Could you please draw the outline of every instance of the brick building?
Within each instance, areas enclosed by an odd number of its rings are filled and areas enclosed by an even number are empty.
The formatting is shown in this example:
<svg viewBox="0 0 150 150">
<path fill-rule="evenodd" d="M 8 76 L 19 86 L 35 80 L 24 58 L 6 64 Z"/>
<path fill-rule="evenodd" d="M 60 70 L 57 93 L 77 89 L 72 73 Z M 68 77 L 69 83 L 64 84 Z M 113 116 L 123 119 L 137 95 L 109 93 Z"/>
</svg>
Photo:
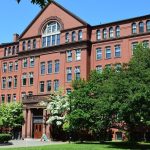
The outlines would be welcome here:
<svg viewBox="0 0 150 150">
<path fill-rule="evenodd" d="M 5 102 L 6 103 L 12 101 L 22 101 L 24 105 L 24 114 L 25 122 L 22 128 L 22 137 L 35 138 L 41 138 L 42 133 L 46 133 L 49 138 L 50 132 L 50 125 L 44 125 L 44 120 L 46 113 L 43 108 L 37 103 L 40 101 L 51 91 L 57 91 L 60 87 L 64 89 L 64 92 L 69 93 L 71 90 L 71 81 L 75 79 L 82 78 L 87 79 L 91 70 L 95 69 L 100 72 L 105 67 L 111 67 L 112 64 L 120 65 L 121 63 L 128 62 L 132 56 L 134 48 L 138 42 L 143 42 L 144 46 L 149 46 L 150 34 L 150 15 L 123 20 L 95 26 L 90 25 L 55 2 L 48 5 L 37 15 L 23 32 L 21 35 L 15 34 L 13 36 L 13 42 L 0 45 L 0 99 L 1 103 Z M 116 133 L 113 138 L 114 139 L 118 138 Z"/>
</svg>

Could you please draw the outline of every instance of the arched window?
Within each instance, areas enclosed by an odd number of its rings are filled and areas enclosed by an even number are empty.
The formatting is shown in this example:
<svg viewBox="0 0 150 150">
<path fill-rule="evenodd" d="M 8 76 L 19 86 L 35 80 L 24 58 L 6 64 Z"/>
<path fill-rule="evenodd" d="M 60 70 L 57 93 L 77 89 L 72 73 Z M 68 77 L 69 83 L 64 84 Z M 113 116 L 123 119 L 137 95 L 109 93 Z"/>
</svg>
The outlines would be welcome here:
<svg viewBox="0 0 150 150">
<path fill-rule="evenodd" d="M 65 35 L 66 44 L 68 41 L 69 43 L 69 35 L 68 31 Z"/>
<path fill-rule="evenodd" d="M 114 27 L 110 27 L 109 30 L 109 38 L 113 38 L 114 37 L 113 28 Z"/>
<path fill-rule="evenodd" d="M 27 47 L 29 51 L 31 48 L 31 42 L 32 41 L 28 40 L 28 47 Z"/>
<path fill-rule="evenodd" d="M 96 40 L 100 40 L 101 39 L 100 30 L 97 30 L 96 33 Z"/>
<path fill-rule="evenodd" d="M 74 30 L 72 33 L 72 41 L 73 43 L 76 39 L 76 34 Z"/>
<path fill-rule="evenodd" d="M 133 23 L 132 26 L 132 34 L 136 34 L 137 32 L 137 27 L 136 23 Z"/>
<path fill-rule="evenodd" d="M 12 55 L 13 55 L 17 52 L 14 50 L 16 50 L 15 46 L 13 46 L 12 51 Z"/>
<path fill-rule="evenodd" d="M 26 49 L 26 43 L 27 42 L 23 41 L 22 46 L 22 50 L 25 51 Z"/>
<path fill-rule="evenodd" d="M 34 39 L 33 42 L 33 49 L 37 48 L 36 47 L 36 39 Z"/>
<path fill-rule="evenodd" d="M 103 29 L 103 39 L 106 39 L 107 37 L 107 30 L 105 29 Z"/>
<path fill-rule="evenodd" d="M 149 19 L 146 23 L 146 31 L 149 32 L 150 32 L 150 21 Z"/>
<path fill-rule="evenodd" d="M 54 21 L 51 22 L 48 23 L 48 25 L 47 23 L 43 29 L 42 38 L 42 47 L 46 47 L 50 46 L 59 45 L 60 43 L 60 24 L 58 22 Z"/>
<path fill-rule="evenodd" d="M 82 39 L 82 30 L 79 30 L 78 33 L 78 41 L 81 41 Z"/>
<path fill-rule="evenodd" d="M 116 28 L 116 37 L 120 37 L 120 27 L 118 25 Z"/>
<path fill-rule="evenodd" d="M 144 31 L 144 24 L 145 23 L 141 22 L 139 24 L 139 33 L 143 33 Z"/>
</svg>

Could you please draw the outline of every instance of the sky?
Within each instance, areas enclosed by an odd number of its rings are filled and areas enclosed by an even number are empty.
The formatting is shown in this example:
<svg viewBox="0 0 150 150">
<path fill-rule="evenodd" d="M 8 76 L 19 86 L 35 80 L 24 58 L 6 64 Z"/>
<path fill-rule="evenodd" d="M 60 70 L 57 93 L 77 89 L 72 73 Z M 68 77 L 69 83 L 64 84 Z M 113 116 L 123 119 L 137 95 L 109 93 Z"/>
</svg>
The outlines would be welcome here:
<svg viewBox="0 0 150 150">
<path fill-rule="evenodd" d="M 150 0 L 56 0 L 57 2 L 84 20 L 88 23 L 92 25 L 96 25 L 120 20 L 150 14 Z M 17 4 L 16 0 L 1 0 L 0 7 L 0 43 L 11 42 L 13 38 L 13 34 L 16 33 L 21 34 L 24 30 L 37 14 L 41 9 L 38 5 L 34 5 L 30 3 L 30 0 L 24 0 L 19 4 Z"/>
</svg>

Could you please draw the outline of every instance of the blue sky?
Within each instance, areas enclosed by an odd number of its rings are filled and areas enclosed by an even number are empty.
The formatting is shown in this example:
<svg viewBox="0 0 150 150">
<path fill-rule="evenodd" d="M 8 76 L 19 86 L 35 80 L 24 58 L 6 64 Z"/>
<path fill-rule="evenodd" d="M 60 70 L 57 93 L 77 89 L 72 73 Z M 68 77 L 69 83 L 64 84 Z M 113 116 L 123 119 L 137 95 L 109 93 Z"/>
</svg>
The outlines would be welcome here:
<svg viewBox="0 0 150 150">
<path fill-rule="evenodd" d="M 101 23 L 105 23 L 119 20 L 124 19 L 140 16 L 150 14 L 150 0 L 127 0 L 123 1 L 119 0 L 56 0 L 56 1 L 87 22 L 92 25 L 96 25 Z M 40 7 L 36 5 L 32 5 L 29 0 L 22 0 L 22 2 L 18 5 L 15 0 L 1 0 L 0 7 L 0 43 L 9 42 L 11 42 L 13 33 L 16 33 L 21 34 L 22 32 L 37 14 L 40 10 Z"/>
</svg>

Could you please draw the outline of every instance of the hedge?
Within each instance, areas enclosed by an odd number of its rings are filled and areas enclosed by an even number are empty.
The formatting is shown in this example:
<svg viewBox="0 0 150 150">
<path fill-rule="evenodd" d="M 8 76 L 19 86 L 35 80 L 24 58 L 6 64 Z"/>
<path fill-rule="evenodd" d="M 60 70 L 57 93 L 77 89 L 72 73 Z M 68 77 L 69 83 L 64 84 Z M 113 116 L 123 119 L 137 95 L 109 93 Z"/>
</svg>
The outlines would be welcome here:
<svg viewBox="0 0 150 150">
<path fill-rule="evenodd" d="M 6 143 L 12 139 L 12 136 L 9 134 L 0 134 L 0 143 Z"/>
</svg>

